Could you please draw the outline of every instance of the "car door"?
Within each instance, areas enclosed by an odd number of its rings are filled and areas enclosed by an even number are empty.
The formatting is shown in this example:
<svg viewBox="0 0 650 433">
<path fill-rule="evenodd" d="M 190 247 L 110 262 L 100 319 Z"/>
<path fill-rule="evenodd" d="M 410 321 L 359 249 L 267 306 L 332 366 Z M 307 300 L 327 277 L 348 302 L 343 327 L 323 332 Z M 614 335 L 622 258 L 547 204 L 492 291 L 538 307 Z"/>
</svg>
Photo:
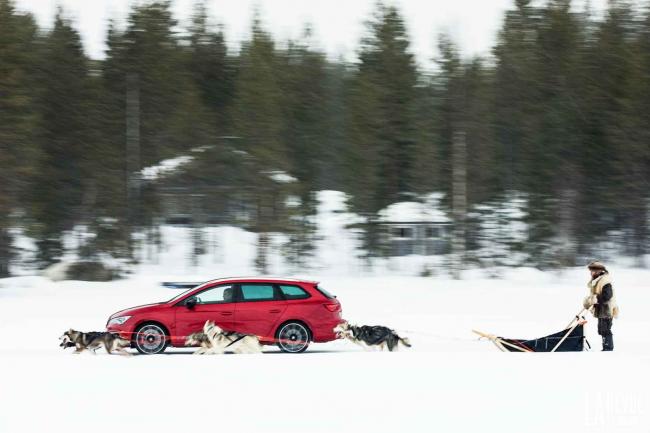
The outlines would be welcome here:
<svg viewBox="0 0 650 433">
<path fill-rule="evenodd" d="M 235 287 L 231 284 L 223 284 L 210 287 L 187 298 L 182 302 L 176 306 L 175 317 L 176 329 L 174 333 L 182 340 L 179 345 L 183 344 L 185 337 L 195 332 L 201 332 L 206 321 L 210 320 L 223 329 L 229 331 L 235 330 L 233 321 L 235 309 Z M 189 300 L 196 300 L 196 304 L 192 306 L 188 306 Z"/>
<path fill-rule="evenodd" d="M 282 314 L 286 308 L 286 304 L 277 286 L 271 283 L 240 283 L 238 286 L 238 301 L 235 305 L 235 329 L 239 332 L 255 335 L 267 339 L 274 338 L 274 333 Z"/>
</svg>

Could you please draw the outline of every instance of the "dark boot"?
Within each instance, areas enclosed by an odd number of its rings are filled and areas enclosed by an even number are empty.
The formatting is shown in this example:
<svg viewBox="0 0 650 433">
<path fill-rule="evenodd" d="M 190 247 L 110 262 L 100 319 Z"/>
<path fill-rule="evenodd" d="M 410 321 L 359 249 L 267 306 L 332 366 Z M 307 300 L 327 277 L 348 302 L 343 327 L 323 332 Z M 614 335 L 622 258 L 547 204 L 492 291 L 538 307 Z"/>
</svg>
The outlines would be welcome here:
<svg viewBox="0 0 650 433">
<path fill-rule="evenodd" d="M 598 318 L 598 332 L 602 338 L 602 351 L 613 351 L 613 336 L 611 331 L 612 323 L 612 318 Z"/>
<path fill-rule="evenodd" d="M 610 334 L 602 337 L 603 341 L 603 347 L 602 351 L 613 351 L 614 347 L 613 338 L 613 336 L 614 335 Z"/>
</svg>

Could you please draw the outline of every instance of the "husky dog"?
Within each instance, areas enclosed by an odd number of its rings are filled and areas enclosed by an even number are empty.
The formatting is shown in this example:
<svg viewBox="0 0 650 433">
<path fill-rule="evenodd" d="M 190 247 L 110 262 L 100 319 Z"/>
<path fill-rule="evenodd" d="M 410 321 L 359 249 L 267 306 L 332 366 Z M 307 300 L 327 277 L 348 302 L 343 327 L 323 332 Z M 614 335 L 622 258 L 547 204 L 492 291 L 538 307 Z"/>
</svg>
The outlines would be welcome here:
<svg viewBox="0 0 650 433">
<path fill-rule="evenodd" d="M 190 346 L 199 345 L 200 347 L 194 354 L 223 354 L 224 352 L 243 353 L 262 353 L 262 347 L 257 336 L 224 331 L 211 321 L 206 321 L 203 328 L 203 332 L 196 333 L 189 335 L 186 339 L 185 345 Z"/>
<path fill-rule="evenodd" d="M 199 349 L 194 352 L 195 355 L 201 355 L 211 353 L 212 345 L 209 339 L 205 333 L 201 332 L 197 332 L 191 334 L 186 337 L 185 346 L 200 346 Z"/>
<path fill-rule="evenodd" d="M 90 332 L 86 333 L 69 329 L 59 339 L 61 340 L 60 347 L 66 348 L 71 347 L 77 347 L 73 354 L 78 354 L 86 350 L 94 354 L 98 348 L 103 346 L 106 351 L 110 354 L 114 351 L 125 356 L 131 356 L 131 354 L 124 349 L 130 346 L 130 341 L 119 336 L 119 335 L 107 332 Z"/>
<path fill-rule="evenodd" d="M 407 347 L 411 347 L 409 339 L 400 337 L 395 331 L 383 326 L 357 326 L 351 325 L 347 322 L 342 322 L 333 329 L 338 338 L 345 338 L 365 348 L 378 347 L 382 351 L 386 346 L 390 352 L 397 350 L 399 343 Z"/>
<path fill-rule="evenodd" d="M 58 345 L 64 349 L 71 347 L 76 347 L 75 343 L 73 343 L 65 333 L 58 339 L 61 341 L 60 345 Z"/>
</svg>

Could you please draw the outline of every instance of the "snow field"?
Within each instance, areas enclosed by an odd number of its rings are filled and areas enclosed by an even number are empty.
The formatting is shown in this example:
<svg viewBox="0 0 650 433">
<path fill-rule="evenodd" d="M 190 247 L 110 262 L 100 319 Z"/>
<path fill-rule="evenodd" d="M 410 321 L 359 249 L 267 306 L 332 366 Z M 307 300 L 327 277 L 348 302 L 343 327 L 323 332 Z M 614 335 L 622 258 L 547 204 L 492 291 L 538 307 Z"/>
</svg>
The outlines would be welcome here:
<svg viewBox="0 0 650 433">
<path fill-rule="evenodd" d="M 526 269 L 511 270 L 503 279 L 485 279 L 478 273 L 468 274 L 464 280 L 408 277 L 322 277 L 321 282 L 342 301 L 344 317 L 356 324 L 383 324 L 410 338 L 413 348 L 394 353 L 366 352 L 346 340 L 312 345 L 305 354 L 289 355 L 270 347 L 261 355 L 190 356 L 191 349 L 175 349 L 161 355 L 127 357 L 83 354 L 76 357 L 58 347 L 58 338 L 65 329 L 102 330 L 109 315 L 121 308 L 169 299 L 179 292 L 159 287 L 160 278 L 150 275 L 108 283 L 65 282 L 53 283 L 37 276 L 0 280 L 0 333 L 4 338 L 0 350 L 0 433 L 63 431 L 144 431 L 173 432 L 202 429 L 242 432 L 492 432 L 587 432 L 650 432 L 650 381 L 646 372 L 650 364 L 650 327 L 644 310 L 649 300 L 646 271 L 611 269 L 622 315 L 614 324 L 615 352 L 602 354 L 594 320 L 588 316 L 587 334 L 594 351 L 581 353 L 529 354 L 502 353 L 488 341 L 478 341 L 469 330 L 473 328 L 510 337 L 537 337 L 559 330 L 571 320 L 586 293 L 586 271 L 576 268 L 557 275 Z"/>
</svg>

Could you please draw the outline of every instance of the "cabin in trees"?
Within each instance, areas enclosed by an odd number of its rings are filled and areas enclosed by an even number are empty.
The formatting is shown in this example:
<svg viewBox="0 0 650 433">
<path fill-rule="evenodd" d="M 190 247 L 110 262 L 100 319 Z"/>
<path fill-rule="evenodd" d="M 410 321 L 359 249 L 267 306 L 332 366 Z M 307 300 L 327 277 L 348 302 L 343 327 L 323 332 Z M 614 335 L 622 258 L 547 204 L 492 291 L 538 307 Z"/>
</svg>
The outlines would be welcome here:
<svg viewBox="0 0 650 433">
<path fill-rule="evenodd" d="M 272 169 L 232 144 L 231 140 L 218 145 L 198 147 L 190 150 L 187 155 L 161 161 L 159 164 L 143 169 L 140 173 L 141 183 L 155 189 L 160 217 L 164 223 L 169 224 L 201 226 L 219 224 L 235 225 L 254 231 L 269 231 L 278 230 L 284 226 L 289 214 L 287 201 L 294 196 L 297 179 L 282 170 Z"/>
<path fill-rule="evenodd" d="M 374 223 L 378 226 L 381 239 L 386 256 L 404 256 L 413 254 L 430 256 L 449 253 L 450 247 L 451 221 L 439 207 L 440 195 L 432 194 L 423 202 L 410 201 L 394 203 L 379 212 L 378 217 Z"/>
</svg>

